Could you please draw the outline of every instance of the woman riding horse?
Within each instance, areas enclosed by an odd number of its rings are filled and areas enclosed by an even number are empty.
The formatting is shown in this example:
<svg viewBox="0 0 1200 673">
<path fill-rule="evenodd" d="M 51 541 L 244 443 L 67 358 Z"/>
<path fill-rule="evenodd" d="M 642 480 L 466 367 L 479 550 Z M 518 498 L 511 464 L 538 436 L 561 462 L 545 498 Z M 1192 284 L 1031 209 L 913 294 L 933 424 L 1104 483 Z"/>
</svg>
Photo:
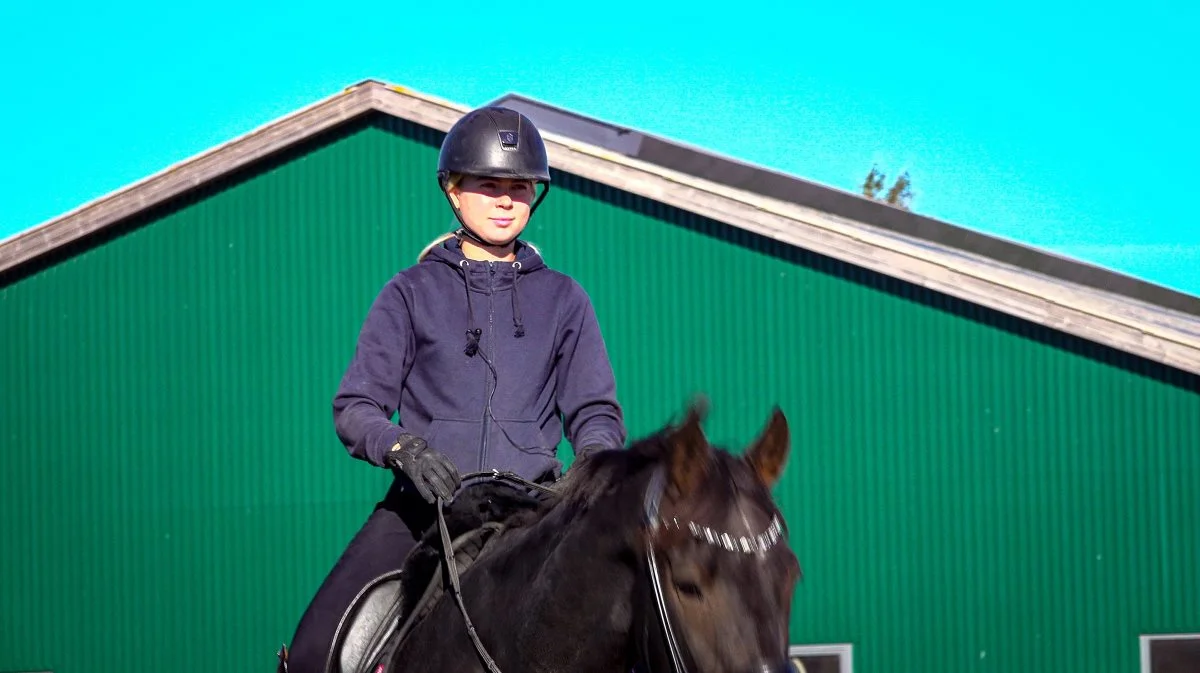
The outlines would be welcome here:
<svg viewBox="0 0 1200 673">
<path fill-rule="evenodd" d="M 434 502 L 452 499 L 465 472 L 488 469 L 512 472 L 528 480 L 553 480 L 563 471 L 555 452 L 564 432 L 579 458 L 600 449 L 622 447 L 626 438 L 622 409 L 618 403 L 613 371 L 590 298 L 574 279 L 549 267 L 536 249 L 518 239 L 549 189 L 551 179 L 546 149 L 538 130 L 523 114 L 501 107 L 486 107 L 467 113 L 450 129 L 441 147 L 437 170 L 438 183 L 461 227 L 431 243 L 412 265 L 387 280 L 367 313 L 354 352 L 332 403 L 336 432 L 351 456 L 394 472 L 391 486 L 329 572 L 300 620 L 288 656 L 288 673 L 321 673 L 339 622 L 357 593 L 375 577 L 398 568 L 434 517 Z M 399 411 L 399 424 L 390 420 Z"/>
</svg>

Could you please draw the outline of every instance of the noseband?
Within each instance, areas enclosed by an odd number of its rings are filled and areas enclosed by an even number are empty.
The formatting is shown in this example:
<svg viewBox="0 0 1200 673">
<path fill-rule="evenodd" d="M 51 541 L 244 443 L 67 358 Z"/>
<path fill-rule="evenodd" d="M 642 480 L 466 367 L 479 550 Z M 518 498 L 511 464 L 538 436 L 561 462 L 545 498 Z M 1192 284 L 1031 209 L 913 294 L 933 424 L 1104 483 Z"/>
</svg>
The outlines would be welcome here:
<svg viewBox="0 0 1200 673">
<path fill-rule="evenodd" d="M 732 536 L 692 522 L 682 524 L 674 517 L 669 521 L 661 521 L 660 516 L 660 505 L 665 489 L 665 477 L 664 468 L 659 466 L 652 475 L 645 494 L 644 505 L 644 523 L 652 533 L 664 528 L 682 529 L 685 525 L 693 538 L 707 544 L 720 547 L 728 551 L 760 556 L 776 545 L 783 536 L 783 526 L 778 516 L 773 516 L 765 532 L 752 536 Z M 648 541 L 646 555 L 649 575 L 660 626 L 666 645 L 674 673 L 687 673 L 683 652 L 668 614 L 658 561 L 653 542 Z"/>
</svg>

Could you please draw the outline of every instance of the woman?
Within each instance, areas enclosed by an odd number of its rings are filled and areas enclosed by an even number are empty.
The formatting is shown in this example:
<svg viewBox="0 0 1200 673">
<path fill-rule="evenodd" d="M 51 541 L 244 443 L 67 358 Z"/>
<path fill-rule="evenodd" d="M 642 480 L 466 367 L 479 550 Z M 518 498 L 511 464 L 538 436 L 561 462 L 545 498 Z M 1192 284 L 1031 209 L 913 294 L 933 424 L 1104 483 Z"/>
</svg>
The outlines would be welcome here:
<svg viewBox="0 0 1200 673">
<path fill-rule="evenodd" d="M 435 241 L 420 254 L 417 264 L 398 273 L 385 284 L 367 314 L 356 348 L 333 401 L 334 427 L 351 456 L 393 471 L 393 484 L 329 573 L 300 621 L 288 659 L 289 673 L 315 673 L 324 669 L 335 630 L 354 596 L 373 578 L 398 567 L 434 517 L 435 499 L 451 500 L 464 472 L 494 469 L 514 472 L 529 480 L 553 480 L 562 473 L 555 451 L 564 431 L 578 458 L 598 449 L 622 447 L 626 438 L 622 409 L 617 402 L 613 372 L 590 299 L 575 280 L 546 266 L 538 251 L 518 238 L 550 187 L 547 153 L 539 132 L 527 117 L 506 108 L 486 107 L 468 113 L 447 133 L 439 156 L 438 182 L 462 228 Z M 389 420 L 399 410 L 399 424 Z"/>
</svg>

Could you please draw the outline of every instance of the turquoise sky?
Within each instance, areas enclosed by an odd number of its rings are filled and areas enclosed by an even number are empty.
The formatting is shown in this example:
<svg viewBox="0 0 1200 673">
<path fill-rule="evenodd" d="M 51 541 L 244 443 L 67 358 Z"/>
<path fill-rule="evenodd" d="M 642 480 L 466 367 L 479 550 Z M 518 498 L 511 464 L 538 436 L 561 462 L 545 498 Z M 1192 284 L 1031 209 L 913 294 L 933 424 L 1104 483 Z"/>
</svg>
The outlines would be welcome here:
<svg viewBox="0 0 1200 673">
<path fill-rule="evenodd" d="M 584 3 L 293 3 L 265 6 L 216 0 L 198 5 L 2 3 L 0 25 L 0 237 L 12 235 L 370 76 L 474 106 L 514 90 L 592 116 L 687 142 L 843 189 L 856 190 L 873 163 L 892 175 L 908 169 L 914 180 L 915 211 L 1102 265 L 1200 295 L 1200 222 L 1192 210 L 1200 191 L 1193 162 L 1200 148 L 1196 94 L 1200 61 L 1200 3 L 1154 0 L 1133 3 L 1012 0 L 1008 2 L 635 3 L 618 0 L 583 9 Z"/>
</svg>

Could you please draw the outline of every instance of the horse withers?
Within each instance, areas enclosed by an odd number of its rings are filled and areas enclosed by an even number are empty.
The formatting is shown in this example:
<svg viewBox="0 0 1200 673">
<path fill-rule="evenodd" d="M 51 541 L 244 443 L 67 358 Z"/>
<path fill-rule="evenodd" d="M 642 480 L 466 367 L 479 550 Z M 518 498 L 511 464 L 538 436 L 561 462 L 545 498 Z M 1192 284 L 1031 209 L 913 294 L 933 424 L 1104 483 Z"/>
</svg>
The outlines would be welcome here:
<svg viewBox="0 0 1200 673">
<path fill-rule="evenodd" d="M 782 673 L 794 670 L 788 656 L 788 629 L 792 596 L 801 569 L 787 541 L 787 526 L 769 491 L 779 480 L 790 451 L 789 429 L 782 411 L 775 409 L 764 429 L 740 456 L 710 444 L 702 429 L 703 410 L 694 405 L 681 423 L 670 425 L 624 449 L 600 452 L 576 463 L 549 498 L 532 495 L 486 512 L 479 504 L 502 501 L 493 482 L 467 486 L 447 511 L 448 523 L 440 540 L 471 539 L 470 530 L 489 525 L 493 530 L 456 583 L 418 616 L 392 632 L 383 655 L 356 668 L 374 673 L 453 671 L 501 673 L 567 671 L 577 673 Z M 430 554 L 441 554 L 436 535 L 429 535 L 406 566 L 444 589 L 443 576 L 429 568 Z"/>
</svg>

